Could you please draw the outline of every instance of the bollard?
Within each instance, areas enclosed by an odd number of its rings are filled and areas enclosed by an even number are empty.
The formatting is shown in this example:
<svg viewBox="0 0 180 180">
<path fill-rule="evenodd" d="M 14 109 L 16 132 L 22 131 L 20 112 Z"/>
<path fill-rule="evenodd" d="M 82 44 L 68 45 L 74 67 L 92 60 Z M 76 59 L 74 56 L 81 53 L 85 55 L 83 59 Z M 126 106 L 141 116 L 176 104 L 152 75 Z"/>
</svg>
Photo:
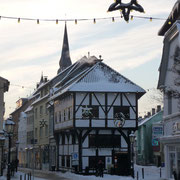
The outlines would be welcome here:
<svg viewBox="0 0 180 180">
<path fill-rule="evenodd" d="M 31 171 L 30 173 L 30 180 L 31 180 Z"/>
<path fill-rule="evenodd" d="M 161 169 L 160 167 L 160 179 L 162 175 Z"/>
<path fill-rule="evenodd" d="M 20 175 L 20 180 L 22 180 L 22 175 Z"/>
<path fill-rule="evenodd" d="M 139 179 L 139 175 L 137 170 L 137 180 Z"/>
<path fill-rule="evenodd" d="M 28 180 L 29 180 L 30 176 L 28 172 Z"/>
<path fill-rule="evenodd" d="M 142 177 L 144 180 L 144 168 L 142 168 Z"/>
<path fill-rule="evenodd" d="M 24 174 L 24 180 L 26 180 L 26 174 Z"/>
</svg>

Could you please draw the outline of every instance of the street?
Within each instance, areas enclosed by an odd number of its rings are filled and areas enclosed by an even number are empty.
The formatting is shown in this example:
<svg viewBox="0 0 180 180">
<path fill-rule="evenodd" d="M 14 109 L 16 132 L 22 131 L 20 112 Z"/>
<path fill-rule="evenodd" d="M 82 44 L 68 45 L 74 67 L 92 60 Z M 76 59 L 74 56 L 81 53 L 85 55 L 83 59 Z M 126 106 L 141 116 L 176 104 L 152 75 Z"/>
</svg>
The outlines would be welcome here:
<svg viewBox="0 0 180 180">
<path fill-rule="evenodd" d="M 97 177 L 93 175 L 91 176 L 86 176 L 82 175 L 74 174 L 70 172 L 63 173 L 61 172 L 43 171 L 39 170 L 35 170 L 34 172 L 35 178 L 31 177 L 31 180 L 73 180 L 102 180 L 102 177 Z M 164 180 L 164 168 L 161 169 L 161 179 L 160 176 L 160 168 L 158 168 L 154 166 L 141 166 L 135 165 L 135 179 L 137 180 L 137 171 L 138 173 L 138 180 L 142 180 L 143 179 L 142 172 L 142 167 L 144 170 L 144 180 Z M 22 175 L 22 180 L 25 180 L 24 176 L 25 176 L 26 173 L 26 180 L 29 180 L 28 179 L 27 174 L 30 172 L 32 172 L 32 170 L 24 168 L 19 168 L 19 170 L 16 174 L 15 172 L 15 176 L 10 179 L 15 180 L 20 180 L 20 176 Z M 133 178 L 129 176 L 120 176 L 105 174 L 103 178 L 103 179 L 108 180 L 133 180 Z M 2 177 L 0 177 L 0 180 L 6 180 L 6 177 L 4 176 Z"/>
</svg>

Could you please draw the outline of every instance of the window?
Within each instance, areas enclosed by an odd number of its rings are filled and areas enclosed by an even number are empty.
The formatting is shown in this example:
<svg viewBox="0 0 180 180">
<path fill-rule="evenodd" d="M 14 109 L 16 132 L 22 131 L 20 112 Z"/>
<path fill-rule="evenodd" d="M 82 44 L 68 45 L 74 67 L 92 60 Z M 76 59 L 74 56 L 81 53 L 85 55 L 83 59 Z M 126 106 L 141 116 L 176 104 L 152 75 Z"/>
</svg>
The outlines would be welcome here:
<svg viewBox="0 0 180 180">
<path fill-rule="evenodd" d="M 66 110 L 64 110 L 64 122 L 66 119 Z"/>
<path fill-rule="evenodd" d="M 103 156 L 96 156 L 98 157 L 94 156 L 90 156 L 89 159 L 89 168 L 97 168 L 97 165 L 100 159 L 103 163 L 105 169 L 105 157 Z"/>
<path fill-rule="evenodd" d="M 62 160 L 61 161 L 61 166 L 65 166 L 65 156 L 61 156 Z"/>
<path fill-rule="evenodd" d="M 130 115 L 129 106 L 114 106 L 114 113 L 113 111 L 114 118 L 120 117 L 120 113 L 124 113 L 123 114 L 125 117 L 125 119 L 130 119 Z"/>
<path fill-rule="evenodd" d="M 47 146 L 45 149 L 44 147 L 43 154 L 43 163 L 48 163 L 49 161 L 49 150 Z"/>
<path fill-rule="evenodd" d="M 70 156 L 66 156 L 66 166 L 69 167 L 70 167 Z"/>
<path fill-rule="evenodd" d="M 40 135 L 39 133 L 40 139 L 43 135 L 43 129 L 44 128 L 40 127 L 40 133 L 39 131 Z"/>
<path fill-rule="evenodd" d="M 82 118 L 99 118 L 99 107 L 97 106 L 82 106 Z"/>
<path fill-rule="evenodd" d="M 37 138 L 37 128 L 35 128 L 35 138 Z"/>
<path fill-rule="evenodd" d="M 40 115 L 44 114 L 43 113 L 43 106 L 40 106 Z"/>
<path fill-rule="evenodd" d="M 59 111 L 59 122 L 61 122 L 61 111 Z"/>
<path fill-rule="evenodd" d="M 71 118 L 71 108 L 69 106 L 68 111 L 68 120 L 72 119 Z"/>
<path fill-rule="evenodd" d="M 56 125 L 57 123 L 57 112 L 55 112 L 55 117 L 54 117 Z"/>
<path fill-rule="evenodd" d="M 62 134 L 62 145 L 66 144 L 65 143 L 65 136 L 66 135 Z"/>
<path fill-rule="evenodd" d="M 37 118 L 37 108 L 35 108 L 35 118 Z"/>
<path fill-rule="evenodd" d="M 45 136 L 48 136 L 48 125 L 45 125 Z"/>
<path fill-rule="evenodd" d="M 103 148 L 114 147 L 120 147 L 121 145 L 121 136 L 119 135 L 106 135 L 104 134 L 98 135 L 92 134 L 94 135 L 89 135 L 89 147 L 99 147 Z"/>
</svg>

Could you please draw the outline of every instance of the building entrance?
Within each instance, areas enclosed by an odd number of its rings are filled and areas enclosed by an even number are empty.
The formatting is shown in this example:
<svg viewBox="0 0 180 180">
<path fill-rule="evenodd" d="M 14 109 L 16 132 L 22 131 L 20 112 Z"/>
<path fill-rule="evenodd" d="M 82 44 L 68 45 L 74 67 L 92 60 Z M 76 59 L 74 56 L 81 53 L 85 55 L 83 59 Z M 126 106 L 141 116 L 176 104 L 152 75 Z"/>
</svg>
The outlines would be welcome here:
<svg viewBox="0 0 180 180">
<path fill-rule="evenodd" d="M 129 157 L 127 152 L 117 152 L 119 153 L 115 153 L 114 158 L 114 166 L 115 174 L 124 176 L 129 175 L 130 175 L 130 168 Z"/>
</svg>

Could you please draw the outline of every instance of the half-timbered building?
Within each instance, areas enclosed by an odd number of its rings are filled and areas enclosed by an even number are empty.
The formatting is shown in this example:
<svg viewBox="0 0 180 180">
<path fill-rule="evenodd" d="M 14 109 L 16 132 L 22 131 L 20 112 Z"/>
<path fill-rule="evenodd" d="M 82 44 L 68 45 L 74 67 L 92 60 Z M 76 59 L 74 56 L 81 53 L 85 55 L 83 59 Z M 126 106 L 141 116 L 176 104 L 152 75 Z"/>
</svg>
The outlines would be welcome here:
<svg viewBox="0 0 180 180">
<path fill-rule="evenodd" d="M 99 59 L 93 56 L 89 57 L 84 57 L 60 72 L 64 74 L 63 77 L 51 90 L 49 101 L 54 103 L 54 132 L 57 144 L 57 169 L 71 170 L 72 169 L 80 173 L 89 173 L 93 172 L 99 159 L 103 160 L 105 171 L 110 172 L 110 170 L 119 175 L 129 175 L 131 166 L 130 149 L 130 140 L 129 136 L 132 131 L 136 131 L 138 126 L 137 122 L 138 118 L 138 100 L 145 92 L 143 89 L 108 66 Z"/>
</svg>

